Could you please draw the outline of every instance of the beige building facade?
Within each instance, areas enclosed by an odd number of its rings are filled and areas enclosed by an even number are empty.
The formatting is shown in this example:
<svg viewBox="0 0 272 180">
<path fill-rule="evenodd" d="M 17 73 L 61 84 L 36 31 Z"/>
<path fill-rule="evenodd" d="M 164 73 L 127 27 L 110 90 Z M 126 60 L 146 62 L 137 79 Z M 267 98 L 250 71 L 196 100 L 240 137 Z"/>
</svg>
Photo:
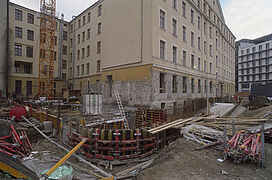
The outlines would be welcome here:
<svg viewBox="0 0 272 180">
<path fill-rule="evenodd" d="M 23 97 L 27 97 L 32 98 L 38 95 L 39 87 L 39 67 L 40 45 L 39 47 L 40 39 L 40 22 L 39 13 L 25 7 L 13 3 L 9 3 L 9 30 L 10 38 L 9 45 L 10 49 L 9 78 L 9 95 L 22 95 Z M 56 96 L 62 96 L 62 90 L 67 88 L 66 80 L 68 63 L 68 22 L 64 22 L 60 19 L 56 19 L 56 39 L 54 68 L 55 80 L 55 92 Z M 62 39 L 62 33 L 66 34 L 66 38 Z"/>
<path fill-rule="evenodd" d="M 155 1 L 149 0 L 129 0 L 100 0 L 72 20 L 70 24 L 70 40 L 69 79 L 70 87 L 82 90 L 82 93 L 101 93 L 105 102 L 110 102 L 114 99 L 113 90 L 117 89 L 122 96 L 122 100 L 130 105 L 145 105 L 153 107 L 172 107 L 181 105 L 189 99 L 212 97 L 227 97 L 234 94 L 234 84 L 235 38 L 226 25 L 219 1 L 215 0 L 159 0 Z"/>
<path fill-rule="evenodd" d="M 208 97 L 228 97 L 234 94 L 234 84 L 235 38 L 226 25 L 219 0 L 105 0 L 99 0 L 69 22 L 63 22 L 63 33 L 58 26 L 56 33 L 57 39 L 56 54 L 62 54 L 55 60 L 55 74 L 60 77 L 56 89 L 58 97 L 63 89 L 81 90 L 82 94 L 87 93 L 95 93 L 102 94 L 104 103 L 115 102 L 114 90 L 118 90 L 124 103 L 131 105 L 144 105 L 155 108 L 170 108 L 184 105 L 185 101 L 192 99 L 204 99 Z M 11 3 L 10 9 L 11 31 L 18 27 L 23 28 L 23 38 L 18 38 L 13 31 L 11 46 L 14 51 L 11 59 L 14 70 L 11 74 L 10 85 L 12 90 L 16 90 L 16 80 L 22 80 L 22 92 L 27 92 L 27 81 L 32 80 L 33 95 L 37 93 L 38 80 L 34 81 L 38 76 L 38 58 L 39 22 L 36 12 Z M 16 20 L 16 8 L 23 12 L 23 21 Z M 27 32 L 30 28 L 33 32 L 35 40 L 31 41 L 27 39 Z M 27 46 L 33 46 L 33 57 L 27 58 Z M 17 44 L 22 46 L 22 56 L 15 55 Z M 28 13 L 34 14 L 34 24 L 28 23 Z M 31 71 L 25 70 L 25 65 L 31 65 Z"/>
</svg>

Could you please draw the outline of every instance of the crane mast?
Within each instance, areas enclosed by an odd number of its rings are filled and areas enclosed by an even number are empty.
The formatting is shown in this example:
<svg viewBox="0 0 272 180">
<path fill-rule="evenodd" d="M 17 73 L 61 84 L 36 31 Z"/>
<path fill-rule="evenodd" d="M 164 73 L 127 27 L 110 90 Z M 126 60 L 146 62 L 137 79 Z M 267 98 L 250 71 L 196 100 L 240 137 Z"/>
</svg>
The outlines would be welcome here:
<svg viewBox="0 0 272 180">
<path fill-rule="evenodd" d="M 56 20 L 56 0 L 40 0 L 40 45 L 39 68 L 39 96 L 41 97 L 45 97 L 52 98 L 54 95 L 54 61 L 56 57 L 55 50 L 55 42 Z"/>
</svg>

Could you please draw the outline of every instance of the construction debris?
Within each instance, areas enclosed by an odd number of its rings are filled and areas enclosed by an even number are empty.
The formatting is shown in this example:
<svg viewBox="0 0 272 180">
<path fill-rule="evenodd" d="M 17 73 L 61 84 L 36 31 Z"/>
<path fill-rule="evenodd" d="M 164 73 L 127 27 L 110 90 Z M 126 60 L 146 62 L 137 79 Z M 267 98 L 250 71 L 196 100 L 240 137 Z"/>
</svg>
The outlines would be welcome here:
<svg viewBox="0 0 272 180">
<path fill-rule="evenodd" d="M 244 131 L 236 133 L 233 137 L 232 137 L 230 141 L 227 142 L 227 145 L 224 151 L 224 158 L 226 161 L 227 157 L 231 157 L 234 161 L 235 163 L 239 164 L 243 161 L 244 162 L 248 160 L 255 162 L 260 166 L 262 164 L 263 158 L 261 148 L 262 148 L 261 141 L 261 133 L 249 134 Z"/>
<path fill-rule="evenodd" d="M 13 125 L 10 125 L 10 130 L 11 130 L 9 135 L 2 137 L 0 137 L 0 152 L 7 154 L 7 155 L 16 159 L 20 161 L 25 157 L 30 155 L 30 154 L 33 149 L 28 137 L 25 131 L 20 131 L 18 132 L 15 130 Z"/>
</svg>

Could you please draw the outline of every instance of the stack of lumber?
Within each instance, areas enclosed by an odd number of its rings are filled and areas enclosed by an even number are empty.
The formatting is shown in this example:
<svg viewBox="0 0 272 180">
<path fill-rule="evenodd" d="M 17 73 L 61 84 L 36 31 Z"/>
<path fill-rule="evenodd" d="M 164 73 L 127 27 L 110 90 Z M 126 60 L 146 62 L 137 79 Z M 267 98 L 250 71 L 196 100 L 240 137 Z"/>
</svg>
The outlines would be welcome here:
<svg viewBox="0 0 272 180">
<path fill-rule="evenodd" d="M 235 125 L 235 130 L 246 130 L 252 127 L 259 125 L 264 122 L 268 121 L 270 119 L 252 118 L 245 118 L 241 117 L 237 118 L 231 117 L 219 117 L 215 118 L 205 117 L 203 121 L 201 122 L 195 123 L 197 124 L 206 126 L 215 129 L 223 131 L 225 125 L 228 133 L 232 131 L 233 120 Z"/>
<path fill-rule="evenodd" d="M 174 121 L 171 122 L 149 130 L 147 131 L 152 134 L 156 134 L 157 133 L 171 128 L 180 129 L 182 127 L 199 122 L 204 120 L 205 117 L 190 117 L 192 118 L 182 119 L 181 119 Z M 217 115 L 212 115 L 214 116 L 209 116 L 209 118 L 214 118 L 219 116 Z"/>
</svg>

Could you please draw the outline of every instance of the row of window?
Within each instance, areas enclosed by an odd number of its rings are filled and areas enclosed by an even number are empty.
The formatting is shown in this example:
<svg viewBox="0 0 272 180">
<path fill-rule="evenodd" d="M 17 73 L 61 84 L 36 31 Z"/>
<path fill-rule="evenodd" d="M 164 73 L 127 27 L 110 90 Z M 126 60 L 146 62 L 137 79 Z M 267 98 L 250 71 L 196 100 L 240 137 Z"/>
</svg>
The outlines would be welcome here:
<svg viewBox="0 0 272 180">
<path fill-rule="evenodd" d="M 238 74 L 244 75 L 246 73 L 247 75 L 252 74 L 258 73 L 262 73 L 267 72 L 265 73 L 272 72 L 272 67 L 271 65 L 269 69 L 269 66 L 265 66 L 267 67 L 260 67 L 256 68 L 246 69 L 239 70 L 240 73 Z"/>
<path fill-rule="evenodd" d="M 77 44 L 80 44 L 80 42 L 85 42 L 85 31 L 82 32 L 82 35 L 81 37 L 81 34 L 78 34 Z M 98 23 L 97 35 L 100 35 L 101 33 L 102 24 L 100 23 Z M 91 35 L 90 29 L 91 28 L 87 29 L 87 40 L 89 40 Z M 72 47 L 72 43 L 73 43 L 71 38 L 71 45 Z M 82 37 L 82 39 L 80 38 Z"/>
<path fill-rule="evenodd" d="M 15 94 L 18 95 L 22 94 L 22 81 L 20 80 L 15 80 Z M 26 86 L 24 86 L 26 91 L 26 95 L 29 96 L 33 95 L 32 94 L 32 81 L 26 81 Z"/>
<path fill-rule="evenodd" d="M 189 79 L 187 76 L 183 76 L 182 79 L 182 93 L 188 93 L 188 89 L 190 85 L 191 86 L 190 91 L 191 89 L 191 93 L 201 93 L 202 88 L 202 83 L 205 83 L 204 84 L 204 93 L 207 93 L 208 87 L 208 81 L 206 80 L 202 81 L 204 80 L 198 79 L 197 82 L 197 90 L 196 87 L 196 79 L 194 78 Z M 160 93 L 166 93 L 166 88 L 165 73 L 160 73 Z M 178 93 L 178 84 L 177 77 L 178 76 L 174 75 L 172 77 L 172 93 Z M 209 84 L 209 92 L 212 93 L 213 93 L 213 87 L 214 89 L 213 81 L 210 81 Z"/>
<path fill-rule="evenodd" d="M 160 28 L 165 31 L 167 30 L 165 28 L 166 26 L 165 12 L 162 10 L 160 10 Z M 223 37 L 221 41 L 222 43 L 222 47 L 227 53 L 233 57 L 234 57 L 234 50 L 231 50 L 231 48 L 225 41 L 223 44 Z M 172 34 L 177 37 L 177 20 L 174 18 L 172 18 Z M 187 42 L 187 28 L 184 24 L 182 27 L 182 38 L 184 42 Z M 195 34 L 192 30 L 190 36 L 191 34 L 190 42 L 192 47 L 195 47 Z M 216 38 L 215 43 L 216 50 L 218 51 L 220 46 L 220 39 Z M 199 37 L 197 38 L 198 46 L 198 50 L 201 51 L 201 38 Z M 213 33 L 212 26 L 210 26 L 209 29 L 209 36 L 212 40 L 213 36 Z M 204 34 L 206 34 L 207 24 L 208 23 L 204 22 Z M 206 45 L 206 41 L 204 41 L 204 51 L 206 54 L 207 50 Z M 199 30 L 201 28 L 200 21 L 200 16 L 198 19 L 198 26 Z M 218 37 L 218 33 L 216 30 L 216 37 Z"/>
<path fill-rule="evenodd" d="M 202 9 L 205 15 L 214 23 L 217 24 L 217 25 L 229 42 L 234 46 L 234 41 L 235 41 L 230 32 L 226 29 L 224 25 L 213 11 L 211 7 L 205 2 L 203 2 L 203 10 L 201 6 L 201 1 L 199 0 L 196 1 L 198 2 L 193 1 L 194 4 L 195 2 L 199 9 Z M 186 18 L 187 18 L 187 3 L 183 0 L 181 6 L 182 12 L 182 16 Z M 191 22 L 193 25 L 195 21 L 195 13 L 194 9 L 191 8 L 190 12 L 191 14 L 190 16 Z M 178 11 L 178 2 L 180 1 L 174 0 L 172 0 L 172 8 Z M 200 30 L 200 16 L 198 16 L 198 27 Z M 213 1 L 213 5 L 215 6 L 215 1 Z M 213 13 L 213 21 L 212 18 L 212 11 Z M 166 0 L 162 0 L 165 2 L 166 2 Z M 219 23 L 220 21 L 221 23 Z M 221 24 L 221 26 L 219 25 Z M 220 28 L 221 27 L 221 30 Z"/>
<path fill-rule="evenodd" d="M 78 22 L 78 29 L 82 27 L 86 24 L 86 15 L 85 15 L 81 18 L 83 19 L 79 18 L 77 22 Z M 98 7 L 97 15 L 98 17 L 102 15 L 102 5 L 101 3 Z M 88 12 L 87 15 L 87 22 L 89 23 L 91 19 L 91 12 Z M 71 32 L 73 32 L 73 28 L 71 25 Z M 82 23 L 81 25 L 81 21 L 82 19 Z"/>
<path fill-rule="evenodd" d="M 85 47 L 83 48 L 80 49 L 82 50 L 77 50 L 77 60 L 79 60 L 85 58 Z M 101 41 L 98 41 L 97 44 L 97 54 L 101 53 L 101 45 L 102 47 Z M 86 49 L 86 57 L 89 57 L 90 55 L 90 46 L 87 46 Z"/>
<path fill-rule="evenodd" d="M 250 61 L 252 62 L 246 62 L 239 64 L 239 69 L 249 68 L 259 66 L 268 65 L 272 64 L 272 58 L 267 59 L 269 58 L 261 60 Z"/>
<path fill-rule="evenodd" d="M 240 58 L 240 62 L 244 62 L 245 60 L 247 61 L 259 59 L 264 58 L 266 58 L 270 56 L 270 52 L 268 51 L 264 52 L 254 53 L 252 55 L 248 55 L 242 56 Z M 264 55 L 266 56 L 263 56 Z"/>
<path fill-rule="evenodd" d="M 86 75 L 84 74 L 89 75 L 91 73 L 90 70 L 90 63 L 87 63 L 86 66 L 84 65 L 83 63 L 81 66 L 81 75 L 80 72 L 80 65 L 77 65 L 77 72 L 76 70 L 77 74 L 75 75 L 79 76 L 82 75 Z M 101 64 L 99 59 L 96 63 L 96 73 L 99 73 L 101 70 Z M 70 68 L 70 76 L 72 76 L 72 68 Z M 85 67 L 86 67 L 86 70 L 85 72 Z"/>
<path fill-rule="evenodd" d="M 239 78 L 239 82 L 255 81 L 259 81 L 272 80 L 272 76 L 267 73 L 267 74 L 251 75 L 246 76 L 242 76 Z"/>
<path fill-rule="evenodd" d="M 14 68 L 14 73 L 19 73 L 32 74 L 33 72 L 33 64 L 31 63 L 24 63 L 15 61 Z"/>
<path fill-rule="evenodd" d="M 256 51 L 256 47 L 252 47 L 250 52 L 250 48 L 248 48 L 246 49 L 246 53 L 247 55 L 251 53 L 255 53 Z M 258 47 L 258 51 L 263 51 L 263 46 L 265 45 L 259 45 Z M 265 46 L 266 50 L 270 49 L 270 43 L 266 43 Z M 241 50 L 241 54 L 242 56 L 245 55 L 245 50 Z"/>
<path fill-rule="evenodd" d="M 15 38 L 19 38 L 22 39 L 23 37 L 23 28 L 15 26 L 15 32 L 14 30 Z M 33 41 L 34 39 L 34 31 L 32 30 L 27 29 L 27 40 L 29 40 Z"/>
<path fill-rule="evenodd" d="M 15 20 L 23 21 L 23 14 L 22 10 L 16 9 L 15 10 Z M 34 14 L 28 13 L 27 14 L 27 22 L 31 24 L 34 24 Z"/>
</svg>

